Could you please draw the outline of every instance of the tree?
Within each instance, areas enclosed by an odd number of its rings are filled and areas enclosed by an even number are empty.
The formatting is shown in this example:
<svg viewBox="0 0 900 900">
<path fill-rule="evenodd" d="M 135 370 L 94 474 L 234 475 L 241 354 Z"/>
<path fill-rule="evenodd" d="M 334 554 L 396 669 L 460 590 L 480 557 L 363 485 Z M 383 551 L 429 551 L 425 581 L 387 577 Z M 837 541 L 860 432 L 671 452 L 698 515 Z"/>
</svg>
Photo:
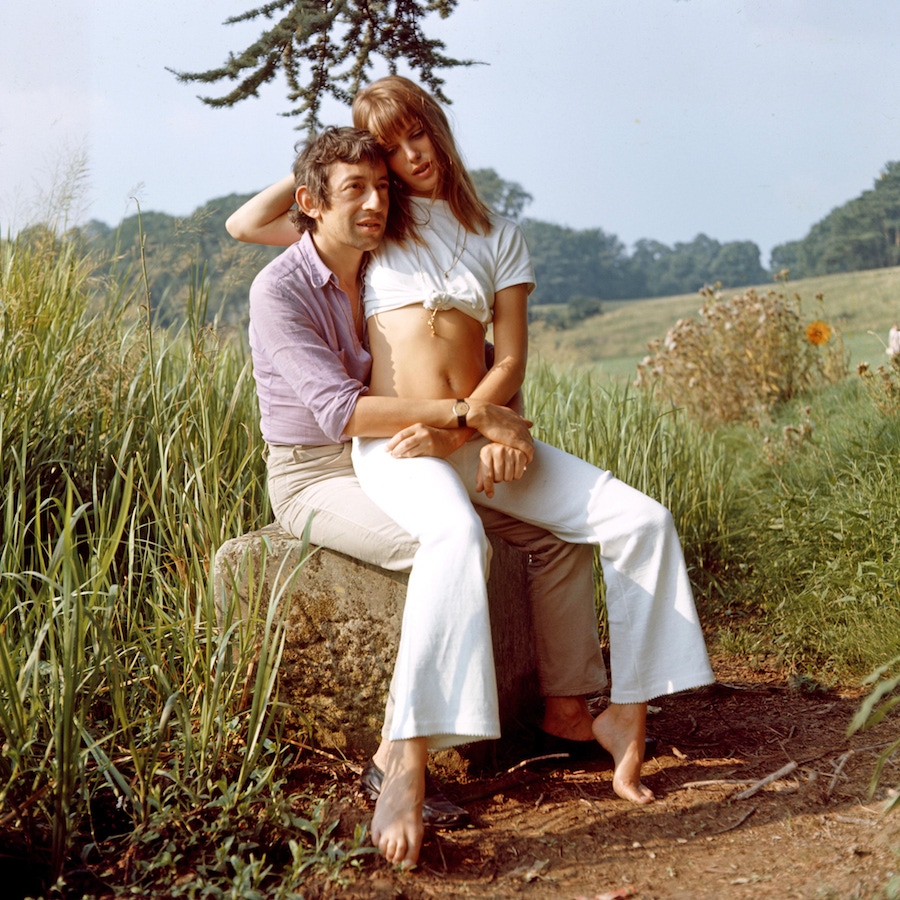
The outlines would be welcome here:
<svg viewBox="0 0 900 900">
<path fill-rule="evenodd" d="M 760 265 L 760 248 L 752 241 L 733 241 L 723 245 L 711 264 L 708 283 L 712 284 L 719 282 L 729 288 L 741 286 L 764 284 L 770 280 L 769 273 Z"/>
<path fill-rule="evenodd" d="M 773 248 L 770 259 L 770 265 L 773 272 L 787 271 L 792 279 L 803 278 L 809 274 L 805 258 L 804 241 L 791 241 Z"/>
<path fill-rule="evenodd" d="M 792 277 L 803 277 L 900 265 L 900 162 L 888 162 L 870 190 L 834 209 L 824 218 L 813 225 L 806 237 L 801 240 L 775 247 L 772 252 L 772 268 L 790 268 Z"/>
<path fill-rule="evenodd" d="M 516 182 L 505 181 L 492 169 L 474 169 L 470 174 L 480 197 L 493 211 L 500 215 L 515 221 L 519 220 L 526 205 L 534 199 L 521 185 Z"/>
<path fill-rule="evenodd" d="M 531 252 L 537 284 L 534 300 L 540 303 L 569 303 L 574 297 L 581 296 L 605 299 L 620 299 L 630 296 L 628 262 L 624 247 L 615 235 L 608 235 L 600 229 L 576 230 L 533 219 L 526 219 L 521 225 Z"/>
<path fill-rule="evenodd" d="M 701 233 L 690 242 L 678 242 L 671 248 L 654 240 L 642 239 L 636 243 L 634 253 L 630 261 L 633 285 L 641 288 L 644 296 L 661 296 L 695 292 L 708 285 L 720 282 L 730 287 L 764 283 L 769 280 L 769 274 L 760 264 L 760 249 L 754 242 L 738 241 L 723 244 Z"/>
<path fill-rule="evenodd" d="M 361 84 L 368 82 L 373 57 L 379 56 L 386 60 L 390 74 L 396 74 L 398 61 L 404 60 L 441 101 L 449 102 L 440 89 L 444 81 L 436 74 L 438 70 L 475 64 L 470 60 L 458 60 L 443 55 L 444 42 L 425 37 L 421 21 L 432 12 L 446 19 L 454 10 L 459 0 L 274 0 L 243 14 L 225 19 L 225 25 L 262 18 L 270 20 L 277 14 L 282 14 L 272 27 L 265 30 L 258 39 L 238 55 L 230 53 L 224 66 L 202 72 L 173 72 L 179 81 L 208 84 L 239 81 L 235 88 L 221 97 L 199 97 L 204 103 L 217 108 L 233 106 L 245 99 L 258 96 L 260 88 L 283 71 L 288 83 L 288 99 L 296 106 L 284 115 L 302 117 L 297 129 L 318 130 L 321 126 L 319 115 L 324 97 L 331 96 L 348 106 Z"/>
<path fill-rule="evenodd" d="M 676 242 L 672 249 L 653 241 L 638 241 L 638 248 L 641 260 L 647 267 L 644 272 L 648 294 L 652 297 L 699 291 L 709 280 L 712 262 L 722 249 L 719 242 L 701 233 L 690 242 Z"/>
</svg>

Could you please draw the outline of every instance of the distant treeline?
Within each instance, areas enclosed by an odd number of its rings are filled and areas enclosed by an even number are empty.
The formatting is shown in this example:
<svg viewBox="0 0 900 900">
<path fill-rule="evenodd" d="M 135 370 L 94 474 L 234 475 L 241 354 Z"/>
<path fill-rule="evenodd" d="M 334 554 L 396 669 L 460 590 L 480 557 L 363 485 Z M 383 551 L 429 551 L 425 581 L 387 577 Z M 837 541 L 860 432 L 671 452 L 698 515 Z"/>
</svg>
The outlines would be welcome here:
<svg viewBox="0 0 900 900">
<path fill-rule="evenodd" d="M 779 245 L 772 250 L 771 266 L 775 272 L 788 268 L 793 278 L 890 267 L 900 265 L 900 162 L 888 162 L 876 180 L 872 190 L 865 191 L 858 197 L 833 210 L 812 228 L 804 239 Z"/>
<path fill-rule="evenodd" d="M 638 240 L 631 253 L 617 237 L 598 228 L 578 230 L 526 217 L 522 213 L 532 198 L 518 183 L 504 181 L 490 168 L 472 173 L 483 198 L 498 212 L 520 222 L 532 253 L 538 286 L 531 301 L 536 304 L 562 304 L 569 310 L 568 323 L 602 311 L 602 302 L 691 293 L 718 282 L 728 288 L 767 283 L 776 273 L 789 268 L 791 278 L 900 265 L 900 163 L 888 163 L 872 189 L 844 205 L 813 226 L 806 238 L 775 247 L 768 270 L 761 265 L 759 247 L 751 241 L 719 242 L 703 234 L 672 247 L 651 239 Z M 151 211 L 127 217 L 116 229 L 95 220 L 78 230 L 88 246 L 107 257 L 109 268 L 130 269 L 132 278 L 139 278 L 142 270 L 141 247 L 150 285 L 150 300 L 157 321 L 165 325 L 182 321 L 190 288 L 205 284 L 209 290 L 209 309 L 224 321 L 240 325 L 246 318 L 248 288 L 256 272 L 280 250 L 241 244 L 228 237 L 223 225 L 228 215 L 251 196 L 233 194 L 210 201 L 185 219 Z"/>
<path fill-rule="evenodd" d="M 283 249 L 243 244 L 230 237 L 225 230 L 226 218 L 252 195 L 229 195 L 208 202 L 187 217 L 181 218 L 158 212 L 143 212 L 126 217 L 115 229 L 95 219 L 79 230 L 88 248 L 106 259 L 105 267 L 122 275 L 124 283 L 149 287 L 151 305 L 156 322 L 162 326 L 179 325 L 184 319 L 191 290 L 208 289 L 208 314 L 219 316 L 222 322 L 241 326 L 246 320 L 249 287 L 257 272 Z M 146 286 L 143 280 L 144 269 L 147 275 Z"/>
</svg>

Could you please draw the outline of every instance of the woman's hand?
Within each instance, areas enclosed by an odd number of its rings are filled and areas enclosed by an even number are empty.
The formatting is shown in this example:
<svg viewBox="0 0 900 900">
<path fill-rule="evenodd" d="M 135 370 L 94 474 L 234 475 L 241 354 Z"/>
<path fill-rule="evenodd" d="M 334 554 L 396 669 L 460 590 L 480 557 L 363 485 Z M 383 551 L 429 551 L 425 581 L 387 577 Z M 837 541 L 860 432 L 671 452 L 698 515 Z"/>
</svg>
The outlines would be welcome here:
<svg viewBox="0 0 900 900">
<path fill-rule="evenodd" d="M 483 445 L 479 455 L 479 464 L 476 480 L 476 491 L 485 493 L 486 497 L 490 498 L 494 497 L 494 484 L 518 480 L 524 475 L 530 456 L 522 451 L 510 446 L 493 442 Z"/>
<path fill-rule="evenodd" d="M 387 450 L 396 458 L 405 458 L 423 456 L 446 458 L 466 442 L 472 433 L 472 429 L 450 429 L 433 427 L 419 423 L 403 429 L 392 437 L 387 446 Z"/>
</svg>

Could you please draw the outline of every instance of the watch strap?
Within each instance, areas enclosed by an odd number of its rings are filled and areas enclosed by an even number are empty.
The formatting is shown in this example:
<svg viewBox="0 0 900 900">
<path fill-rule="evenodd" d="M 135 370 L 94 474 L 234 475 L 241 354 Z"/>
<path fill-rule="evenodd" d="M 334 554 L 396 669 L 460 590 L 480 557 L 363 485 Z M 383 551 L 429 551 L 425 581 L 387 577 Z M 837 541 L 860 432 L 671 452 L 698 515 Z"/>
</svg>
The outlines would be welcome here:
<svg viewBox="0 0 900 900">
<path fill-rule="evenodd" d="M 454 405 L 454 410 L 457 414 L 457 421 L 459 429 L 467 427 L 467 423 L 466 416 L 469 409 L 469 406 L 464 399 L 459 398 Z M 463 412 L 460 414 L 460 409 Z"/>
</svg>

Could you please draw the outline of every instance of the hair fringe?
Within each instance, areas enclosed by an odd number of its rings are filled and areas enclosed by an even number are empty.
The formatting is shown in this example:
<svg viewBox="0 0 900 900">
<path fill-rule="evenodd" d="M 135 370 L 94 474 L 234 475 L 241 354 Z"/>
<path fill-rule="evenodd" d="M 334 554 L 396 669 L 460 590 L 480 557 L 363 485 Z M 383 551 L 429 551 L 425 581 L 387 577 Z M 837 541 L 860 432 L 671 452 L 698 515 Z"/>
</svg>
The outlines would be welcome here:
<svg viewBox="0 0 900 900">
<path fill-rule="evenodd" d="M 353 103 L 353 119 L 355 127 L 371 132 L 382 145 L 390 144 L 402 130 L 414 123 L 420 123 L 428 133 L 438 158 L 439 176 L 433 199 L 444 198 L 448 203 L 454 215 L 467 231 L 488 234 L 492 228 L 489 208 L 480 198 L 457 147 L 445 112 L 433 97 L 412 81 L 402 76 L 392 75 L 380 79 L 364 87 L 357 93 Z"/>
</svg>

